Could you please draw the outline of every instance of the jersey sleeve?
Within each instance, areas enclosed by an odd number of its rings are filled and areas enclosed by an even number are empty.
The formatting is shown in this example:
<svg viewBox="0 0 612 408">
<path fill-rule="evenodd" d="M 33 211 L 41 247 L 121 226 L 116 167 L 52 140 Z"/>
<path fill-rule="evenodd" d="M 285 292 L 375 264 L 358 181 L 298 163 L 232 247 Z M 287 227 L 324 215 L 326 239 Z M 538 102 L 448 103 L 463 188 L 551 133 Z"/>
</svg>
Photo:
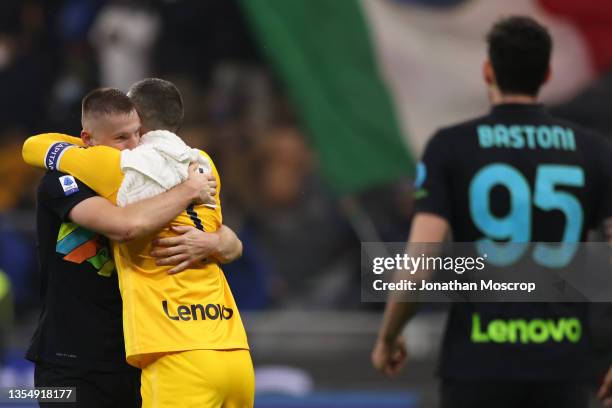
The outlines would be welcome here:
<svg viewBox="0 0 612 408">
<path fill-rule="evenodd" d="M 450 157 L 448 153 L 448 147 L 441 133 L 437 132 L 432 138 L 427 145 L 422 159 L 417 165 L 414 189 L 415 207 L 415 212 L 432 213 L 442 217 L 450 222 L 451 210 L 450 194 L 451 190 L 449 165 L 450 167 Z"/>
<path fill-rule="evenodd" d="M 105 146 L 83 147 L 81 139 L 56 133 L 50 133 L 29 137 L 23 145 L 22 155 L 25 162 L 33 166 L 56 170 L 72 175 L 87 185 L 100 195 L 106 198 L 111 198 L 118 190 L 123 179 L 123 175 L 120 169 L 121 151 Z"/>
<path fill-rule="evenodd" d="M 24 143 L 22 149 L 22 156 L 24 161 L 28 164 L 35 167 L 44 168 L 51 170 L 56 170 L 56 165 L 59 160 L 66 149 L 76 146 L 84 147 L 82 140 L 78 138 L 58 133 L 46 133 L 29 137 Z"/>
<path fill-rule="evenodd" d="M 87 199 L 96 196 L 96 193 L 81 182 L 70 175 L 56 171 L 50 171 L 43 177 L 39 186 L 38 195 L 38 205 L 46 207 L 63 220 L 68 220 L 68 215 L 74 206 Z"/>
</svg>

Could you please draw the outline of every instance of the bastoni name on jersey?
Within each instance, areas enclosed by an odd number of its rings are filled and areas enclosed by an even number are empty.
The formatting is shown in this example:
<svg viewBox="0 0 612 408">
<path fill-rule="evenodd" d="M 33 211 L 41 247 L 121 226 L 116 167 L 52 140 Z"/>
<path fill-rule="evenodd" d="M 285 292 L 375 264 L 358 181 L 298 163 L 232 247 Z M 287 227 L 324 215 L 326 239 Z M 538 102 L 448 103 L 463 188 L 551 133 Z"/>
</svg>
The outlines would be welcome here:
<svg viewBox="0 0 612 408">
<path fill-rule="evenodd" d="M 496 282 L 492 280 L 481 280 L 479 285 L 475 282 L 461 282 L 457 280 L 446 282 L 430 282 L 422 280 L 419 285 L 413 281 L 404 279 L 393 282 L 385 282 L 381 280 L 375 280 L 373 283 L 374 290 L 379 291 L 464 291 L 522 291 L 531 292 L 535 290 L 536 284 L 532 282 Z"/>
</svg>

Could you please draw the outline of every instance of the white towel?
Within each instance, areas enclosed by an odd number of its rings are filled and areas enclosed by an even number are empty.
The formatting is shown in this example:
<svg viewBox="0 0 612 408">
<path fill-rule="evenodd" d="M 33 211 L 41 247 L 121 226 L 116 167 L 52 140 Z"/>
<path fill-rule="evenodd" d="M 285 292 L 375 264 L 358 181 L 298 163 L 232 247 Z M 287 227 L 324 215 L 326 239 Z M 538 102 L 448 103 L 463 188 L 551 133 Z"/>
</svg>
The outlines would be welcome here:
<svg viewBox="0 0 612 408">
<path fill-rule="evenodd" d="M 191 162 L 197 162 L 204 173 L 209 175 L 212 171 L 212 164 L 200 154 L 198 150 L 190 148 L 178 136 L 171 132 L 163 130 L 157 130 L 148 132 L 142 136 L 139 146 L 131 150 L 123 150 L 121 154 L 121 160 L 120 164 L 124 177 L 117 196 L 117 202 L 120 207 L 155 196 L 179 184 L 188 178 L 188 167 Z M 207 205 L 214 208 L 214 205 Z"/>
</svg>

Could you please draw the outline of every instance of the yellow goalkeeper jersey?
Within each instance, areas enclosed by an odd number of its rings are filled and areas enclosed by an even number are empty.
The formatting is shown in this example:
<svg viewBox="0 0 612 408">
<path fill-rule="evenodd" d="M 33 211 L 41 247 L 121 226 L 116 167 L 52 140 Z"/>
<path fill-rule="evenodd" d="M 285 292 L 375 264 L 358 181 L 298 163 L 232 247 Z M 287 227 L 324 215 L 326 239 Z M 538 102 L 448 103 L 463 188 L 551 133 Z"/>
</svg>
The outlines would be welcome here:
<svg viewBox="0 0 612 408">
<path fill-rule="evenodd" d="M 113 251 L 123 303 L 123 324 L 127 359 L 130 364 L 141 368 L 150 354 L 200 349 L 248 349 L 247 339 L 237 307 L 223 272 L 217 263 L 211 262 L 202 263 L 199 268 L 188 269 L 176 275 L 168 275 L 169 266 L 158 266 L 150 255 L 153 239 L 174 235 L 168 228 L 156 234 L 125 243 L 113 243 Z M 81 139 L 55 133 L 50 133 L 31 137 L 24 143 L 22 155 L 26 163 L 38 167 L 61 171 L 72 175 L 102 196 L 114 202 L 124 176 L 120 169 L 121 151 L 105 146 L 84 148 Z M 185 225 L 194 226 L 209 232 L 215 231 L 223 224 L 219 199 L 220 182 L 217 170 L 207 153 L 199 152 L 210 161 L 218 184 L 216 209 L 203 206 L 191 206 L 172 221 L 171 225 Z"/>
</svg>

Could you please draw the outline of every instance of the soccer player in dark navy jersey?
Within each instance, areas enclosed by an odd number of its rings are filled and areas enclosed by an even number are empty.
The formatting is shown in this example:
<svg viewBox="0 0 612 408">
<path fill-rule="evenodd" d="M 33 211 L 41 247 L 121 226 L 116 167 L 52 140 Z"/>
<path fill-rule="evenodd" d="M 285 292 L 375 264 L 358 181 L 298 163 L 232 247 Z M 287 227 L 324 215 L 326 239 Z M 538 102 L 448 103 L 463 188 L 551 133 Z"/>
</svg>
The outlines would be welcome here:
<svg viewBox="0 0 612 408">
<path fill-rule="evenodd" d="M 551 75 L 549 66 L 552 42 L 546 28 L 527 17 L 510 17 L 495 24 L 488 35 L 488 59 L 482 69 L 493 108 L 487 115 L 440 130 L 430 140 L 418 169 L 419 177 L 416 195 L 416 211 L 410 235 L 409 242 L 442 242 L 449 231 L 456 242 L 487 240 L 506 242 L 578 242 L 586 240 L 588 231 L 599 227 L 612 216 L 612 151 L 607 141 L 595 133 L 549 115 L 537 101 L 538 91 Z M 594 386 L 593 350 L 587 331 L 588 304 L 516 303 L 453 303 L 444 336 L 439 373 L 442 379 L 441 407 L 588 407 L 589 389 Z M 390 376 L 396 375 L 405 362 L 406 354 L 400 332 L 414 312 L 414 303 L 389 300 L 372 357 L 375 367 Z M 549 336 L 547 340 L 508 337 L 505 341 L 494 341 L 481 333 L 491 321 L 506 323 L 521 321 L 526 324 L 541 319 L 557 322 L 562 318 L 579 328 L 572 337 Z"/>
</svg>

